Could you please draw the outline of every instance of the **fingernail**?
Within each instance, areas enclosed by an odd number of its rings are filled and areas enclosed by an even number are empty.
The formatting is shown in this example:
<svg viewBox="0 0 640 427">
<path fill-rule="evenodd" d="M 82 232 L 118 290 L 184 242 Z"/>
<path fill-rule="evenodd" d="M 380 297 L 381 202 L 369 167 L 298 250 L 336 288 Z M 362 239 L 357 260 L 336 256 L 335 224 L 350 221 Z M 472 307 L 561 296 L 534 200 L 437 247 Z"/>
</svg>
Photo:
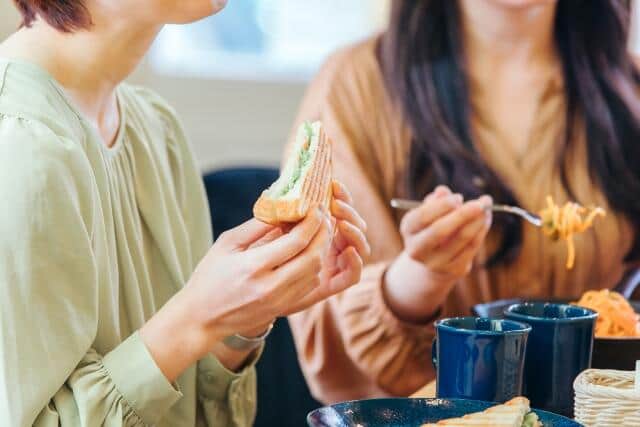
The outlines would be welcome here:
<svg viewBox="0 0 640 427">
<path fill-rule="evenodd" d="M 491 197 L 487 195 L 483 196 L 479 199 L 481 203 L 486 209 L 491 208 L 492 204 L 493 206 L 493 201 L 492 197 Z"/>
<path fill-rule="evenodd" d="M 437 195 L 442 196 L 446 195 L 451 193 L 451 192 L 448 187 L 441 185 L 437 187 L 436 188 L 434 191 Z"/>
<path fill-rule="evenodd" d="M 486 221 L 490 223 L 492 220 L 493 213 L 490 207 L 490 206 L 486 208 L 485 209 L 485 217 Z"/>
<path fill-rule="evenodd" d="M 458 206 L 462 204 L 464 200 L 463 196 L 461 194 L 457 193 L 448 197 L 451 203 L 455 206 Z"/>
</svg>

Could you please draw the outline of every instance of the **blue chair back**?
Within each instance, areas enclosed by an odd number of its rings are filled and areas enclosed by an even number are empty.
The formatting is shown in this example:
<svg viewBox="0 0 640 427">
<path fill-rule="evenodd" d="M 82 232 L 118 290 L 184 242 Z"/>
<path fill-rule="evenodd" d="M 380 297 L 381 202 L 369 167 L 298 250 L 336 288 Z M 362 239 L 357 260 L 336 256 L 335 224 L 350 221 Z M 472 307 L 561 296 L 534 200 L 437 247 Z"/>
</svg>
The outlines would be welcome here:
<svg viewBox="0 0 640 427">
<path fill-rule="evenodd" d="M 291 332 L 286 317 L 276 321 L 261 358 L 257 365 L 258 387 L 258 408 L 255 427 L 298 427 L 306 425 L 306 417 L 307 413 L 321 406 L 311 395 L 300 368 Z M 264 189 L 277 179 L 279 170 L 266 168 L 236 168 L 217 171 L 204 175 L 204 182 L 211 210 L 211 219 L 215 237 L 227 230 L 234 227 L 251 218 L 253 205 Z"/>
</svg>

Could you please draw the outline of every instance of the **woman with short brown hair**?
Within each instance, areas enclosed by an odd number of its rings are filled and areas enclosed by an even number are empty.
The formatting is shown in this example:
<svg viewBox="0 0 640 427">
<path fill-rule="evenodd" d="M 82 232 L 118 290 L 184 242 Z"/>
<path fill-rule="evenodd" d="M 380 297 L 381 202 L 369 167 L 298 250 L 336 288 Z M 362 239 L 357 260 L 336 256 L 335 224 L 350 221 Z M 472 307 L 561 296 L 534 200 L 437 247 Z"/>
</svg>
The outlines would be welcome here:
<svg viewBox="0 0 640 427">
<path fill-rule="evenodd" d="M 22 27 L 30 27 L 39 16 L 51 26 L 56 29 L 63 32 L 70 32 L 74 30 L 85 29 L 89 28 L 91 23 L 91 17 L 83 0 L 52 1 L 40 0 L 14 0 L 18 9 L 22 16 Z"/>
<path fill-rule="evenodd" d="M 208 208 L 200 175 L 175 111 L 150 90 L 121 83 L 139 62 L 163 24 L 190 22 L 219 11 L 226 1 L 203 0 L 17 0 L 23 19 L 22 28 L 0 44 L 0 355 L 0 426 L 32 426 L 249 426 L 254 421 L 256 385 L 254 365 L 273 318 L 303 309 L 357 282 L 367 246 L 359 216 L 349 207 L 349 197 L 342 185 L 334 184 L 336 232 L 326 211 L 312 211 L 305 220 L 288 231 L 252 220 L 222 235 L 212 247 Z"/>
</svg>

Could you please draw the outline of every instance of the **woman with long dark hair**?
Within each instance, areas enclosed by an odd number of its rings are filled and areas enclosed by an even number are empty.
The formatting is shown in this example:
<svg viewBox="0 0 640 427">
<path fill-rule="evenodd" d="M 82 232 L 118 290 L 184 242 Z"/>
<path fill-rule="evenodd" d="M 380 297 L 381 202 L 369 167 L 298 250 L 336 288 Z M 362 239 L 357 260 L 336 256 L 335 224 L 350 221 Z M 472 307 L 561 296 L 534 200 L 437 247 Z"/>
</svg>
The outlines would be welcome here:
<svg viewBox="0 0 640 427">
<path fill-rule="evenodd" d="M 333 55 L 311 86 L 304 101 L 300 116 L 321 118 L 336 141 L 335 173 L 353 188 L 356 208 L 364 214 L 373 251 L 360 284 L 321 304 L 291 318 L 303 368 L 315 396 L 326 402 L 364 397 L 411 394 L 434 377 L 430 356 L 434 318 L 467 314 L 474 304 L 502 298 L 576 298 L 589 289 L 613 287 L 640 258 L 640 105 L 637 70 L 627 48 L 629 1 L 599 0 L 578 3 L 567 0 L 394 0 L 389 28 L 383 34 Z M 572 201 L 605 207 L 610 214 L 591 230 L 576 238 L 577 260 L 574 268 L 567 271 L 565 245 L 552 242 L 535 228 L 511 216 L 487 213 L 486 206 L 493 202 L 518 205 L 535 212 L 544 207 L 547 194 L 559 202 Z M 393 197 L 424 199 L 422 206 L 404 215 L 388 207 Z"/>
<path fill-rule="evenodd" d="M 362 229 L 363 221 L 349 205 L 349 196 L 342 184 L 334 183 L 334 216 L 314 208 L 303 222 L 285 230 L 251 220 L 225 233 L 212 245 L 208 207 L 200 174 L 176 112 L 153 91 L 122 83 L 141 59 L 164 24 L 192 22 L 220 11 L 226 0 L 14 0 L 23 18 L 22 28 L 0 43 L 0 425 L 13 427 L 164 426 L 252 426 L 256 407 L 256 378 L 254 366 L 274 318 L 298 311 L 357 282 L 368 247 Z"/>
</svg>

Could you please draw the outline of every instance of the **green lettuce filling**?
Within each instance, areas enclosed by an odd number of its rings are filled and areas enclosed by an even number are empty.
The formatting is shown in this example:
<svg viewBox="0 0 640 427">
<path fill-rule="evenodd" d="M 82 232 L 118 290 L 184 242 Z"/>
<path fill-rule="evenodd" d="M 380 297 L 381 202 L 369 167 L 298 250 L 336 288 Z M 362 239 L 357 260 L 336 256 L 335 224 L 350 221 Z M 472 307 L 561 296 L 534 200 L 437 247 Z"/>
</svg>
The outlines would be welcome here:
<svg viewBox="0 0 640 427">
<path fill-rule="evenodd" d="M 311 142 L 313 135 L 313 128 L 309 122 L 305 122 L 304 125 L 307 140 L 305 142 L 299 154 L 297 161 L 296 168 L 287 186 L 280 192 L 279 196 L 281 197 L 289 193 L 295 186 L 300 179 L 303 170 L 307 165 L 310 160 L 311 156 L 310 147 L 311 149 Z"/>
<path fill-rule="evenodd" d="M 533 412 L 530 412 L 530 413 L 526 415 L 522 424 L 522 427 L 533 427 L 537 426 L 538 419 L 537 415 Z"/>
</svg>

